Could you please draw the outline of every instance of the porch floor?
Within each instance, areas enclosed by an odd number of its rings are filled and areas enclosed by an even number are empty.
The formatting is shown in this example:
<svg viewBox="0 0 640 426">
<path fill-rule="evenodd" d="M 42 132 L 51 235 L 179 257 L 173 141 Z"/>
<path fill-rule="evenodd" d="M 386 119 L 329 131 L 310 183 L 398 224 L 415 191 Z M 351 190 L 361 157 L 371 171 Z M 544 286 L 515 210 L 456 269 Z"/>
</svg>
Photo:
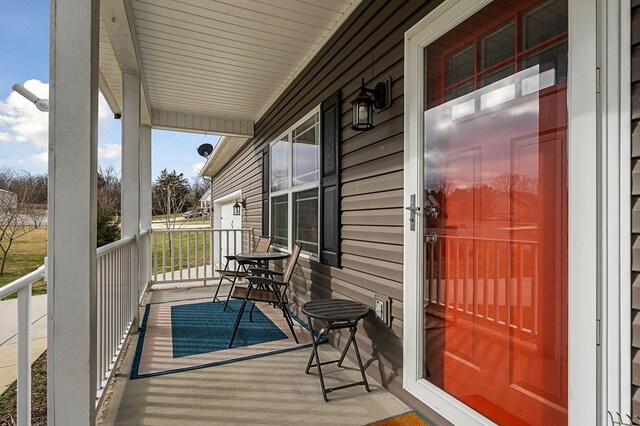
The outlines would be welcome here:
<svg viewBox="0 0 640 426">
<path fill-rule="evenodd" d="M 137 333 L 129 338 L 102 407 L 95 424 L 141 425 L 184 424 L 263 424 L 362 425 L 406 412 L 409 408 L 368 376 L 372 393 L 367 393 L 361 385 L 328 394 L 329 403 L 323 401 L 318 378 L 316 372 L 306 375 L 304 371 L 311 348 L 304 349 L 223 365 L 154 377 L 131 380 L 129 378 L 138 337 Z M 154 291 L 146 298 L 152 303 L 212 297 L 215 287 L 207 287 Z M 360 380 L 356 365 L 350 361 L 345 363 L 346 369 L 327 364 L 323 369 L 327 386 L 331 387 Z M 340 353 L 329 345 L 321 345 L 321 359 L 336 359 Z"/>
</svg>

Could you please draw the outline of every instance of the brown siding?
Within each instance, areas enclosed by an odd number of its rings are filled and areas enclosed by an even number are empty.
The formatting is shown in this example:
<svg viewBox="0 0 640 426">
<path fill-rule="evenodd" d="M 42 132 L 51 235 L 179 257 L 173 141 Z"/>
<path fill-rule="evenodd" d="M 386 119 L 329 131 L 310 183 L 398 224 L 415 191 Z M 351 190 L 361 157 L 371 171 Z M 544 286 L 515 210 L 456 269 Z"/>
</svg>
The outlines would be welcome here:
<svg viewBox="0 0 640 426">
<path fill-rule="evenodd" d="M 341 144 L 342 212 L 342 268 L 333 268 L 303 258 L 294 276 L 291 298 L 298 306 L 312 298 L 325 297 L 352 298 L 372 307 L 374 293 L 383 293 L 392 299 L 392 328 L 380 326 L 370 319 L 365 320 L 358 333 L 358 343 L 368 366 L 368 371 L 389 389 L 438 422 L 447 422 L 402 391 L 402 333 L 403 185 L 404 33 L 437 5 L 440 1 L 364 1 L 306 68 L 256 124 L 254 137 L 214 180 L 214 199 L 239 189 L 247 199 L 247 212 L 244 225 L 261 231 L 261 149 L 269 142 L 337 90 L 342 92 Z M 350 101 L 356 96 L 362 75 L 371 84 L 392 76 L 392 105 L 375 116 L 376 129 L 366 132 L 356 132 L 350 129 L 351 111 Z M 343 333 L 334 343 L 340 347 L 346 341 Z"/>
<path fill-rule="evenodd" d="M 631 39 L 631 92 L 632 110 L 631 119 L 632 139 L 631 166 L 632 174 L 631 178 L 632 192 L 631 196 L 632 246 L 632 269 L 631 273 L 632 289 L 631 295 L 632 299 L 632 404 L 633 416 L 640 415 L 640 0 L 633 0 L 632 4 L 631 23 L 632 30 Z"/>
</svg>

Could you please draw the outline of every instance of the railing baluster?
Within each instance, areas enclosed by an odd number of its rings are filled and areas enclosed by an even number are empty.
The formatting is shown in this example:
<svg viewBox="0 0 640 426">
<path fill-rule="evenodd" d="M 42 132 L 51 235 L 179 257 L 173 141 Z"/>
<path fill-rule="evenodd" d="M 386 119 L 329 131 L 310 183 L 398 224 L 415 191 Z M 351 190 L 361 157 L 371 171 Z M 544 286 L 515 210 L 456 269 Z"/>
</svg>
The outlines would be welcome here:
<svg viewBox="0 0 640 426">
<path fill-rule="evenodd" d="M 198 247 L 199 243 L 198 240 L 198 236 L 199 232 L 197 230 L 195 233 L 195 258 L 194 256 L 195 262 L 195 268 L 196 278 L 199 278 L 198 261 L 198 256 L 199 258 L 198 251 Z"/>
<path fill-rule="evenodd" d="M 31 424 L 31 322 L 31 300 L 32 282 L 18 290 L 18 298 L 17 302 L 18 306 L 18 377 L 17 388 L 18 424 L 22 425 Z"/>
<path fill-rule="evenodd" d="M 162 266 L 163 280 L 166 280 L 166 241 L 165 243 L 167 233 L 163 233 L 162 244 Z"/>
<path fill-rule="evenodd" d="M 213 277 L 214 273 L 214 230 L 210 228 L 209 233 L 209 243 L 210 241 L 209 248 L 210 254 L 209 258 L 210 264 L 210 277 Z"/>
<path fill-rule="evenodd" d="M 174 280 L 174 268 L 175 270 L 174 263 L 174 258 L 175 252 L 174 248 L 175 242 L 175 233 L 170 233 L 169 235 L 170 257 L 171 275 L 171 279 Z"/>
<path fill-rule="evenodd" d="M 218 260 L 220 268 L 222 268 L 223 267 L 222 262 L 223 257 L 222 238 L 222 231 L 219 231 L 218 234 L 218 247 L 219 253 Z"/>
<path fill-rule="evenodd" d="M 182 261 L 183 263 L 182 248 L 182 232 L 179 232 L 179 276 L 181 280 L 183 277 L 183 268 Z"/>
<path fill-rule="evenodd" d="M 157 282 L 158 276 L 158 234 L 154 232 L 153 236 L 153 240 L 154 240 L 153 244 L 154 250 L 154 271 L 153 280 Z"/>
<path fill-rule="evenodd" d="M 191 278 L 191 256 L 190 252 L 191 242 L 191 232 L 187 230 L 187 275 L 190 280 Z"/>
<path fill-rule="evenodd" d="M 202 254 L 203 274 L 203 278 L 207 277 L 206 256 L 206 245 L 207 247 L 206 240 L 206 231 L 203 231 L 202 242 Z"/>
<path fill-rule="evenodd" d="M 524 317 L 524 305 L 523 294 L 524 290 L 523 269 L 523 260 L 524 262 L 523 249 L 522 244 L 516 244 L 518 256 L 518 273 L 516 290 L 517 306 L 519 317 L 519 330 L 525 330 Z"/>
</svg>

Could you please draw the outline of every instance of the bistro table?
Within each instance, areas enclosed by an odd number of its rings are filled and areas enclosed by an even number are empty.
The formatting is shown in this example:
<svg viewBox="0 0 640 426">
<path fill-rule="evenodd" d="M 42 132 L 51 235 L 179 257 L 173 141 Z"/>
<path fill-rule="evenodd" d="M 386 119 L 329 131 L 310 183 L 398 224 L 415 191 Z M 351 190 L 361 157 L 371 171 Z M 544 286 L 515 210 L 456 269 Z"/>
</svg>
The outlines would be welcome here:
<svg viewBox="0 0 640 426">
<path fill-rule="evenodd" d="M 259 268 L 264 268 L 264 272 L 266 272 L 268 267 L 268 262 L 271 260 L 279 260 L 288 258 L 291 254 L 284 252 L 274 251 L 272 252 L 247 252 L 236 254 L 234 259 L 238 262 L 233 276 L 232 283 L 229 293 L 225 302 L 223 310 L 226 311 L 233 289 L 238 278 L 246 277 L 248 274 L 247 270 L 242 271 L 242 261 L 249 262 L 256 262 Z M 213 300 L 213 302 L 217 301 L 217 290 Z"/>
<path fill-rule="evenodd" d="M 290 257 L 289 253 L 277 251 L 272 251 L 268 252 L 250 252 L 240 253 L 236 255 L 236 260 L 247 261 L 252 261 L 257 262 L 260 267 L 267 267 L 269 261 L 274 260 L 281 260 Z"/>
<path fill-rule="evenodd" d="M 332 299 L 317 299 L 306 303 L 302 306 L 301 311 L 307 316 L 313 349 L 304 373 L 309 374 L 310 367 L 317 367 L 320 382 L 324 400 L 328 403 L 327 393 L 350 387 L 363 385 L 367 392 L 371 392 L 369 387 L 355 337 L 358 322 L 368 314 L 369 308 L 359 303 L 348 300 Z M 330 388 L 325 388 L 321 366 L 334 363 L 341 367 L 348 350 L 353 342 L 356 357 L 362 377 L 362 381 L 352 383 Z M 330 330 L 349 328 L 350 334 L 347 343 L 339 359 L 330 361 L 320 362 L 318 351 L 318 345 L 323 337 L 327 335 Z M 312 319 L 325 321 L 329 324 L 316 334 L 312 326 Z M 312 364 L 315 357 L 316 363 Z"/>
</svg>

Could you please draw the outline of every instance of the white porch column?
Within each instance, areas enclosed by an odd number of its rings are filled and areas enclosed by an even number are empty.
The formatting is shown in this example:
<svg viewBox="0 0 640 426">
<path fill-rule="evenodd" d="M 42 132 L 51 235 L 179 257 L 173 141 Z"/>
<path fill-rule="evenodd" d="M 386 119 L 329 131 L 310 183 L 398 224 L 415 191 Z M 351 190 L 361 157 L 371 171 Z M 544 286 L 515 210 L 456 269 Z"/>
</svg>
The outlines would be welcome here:
<svg viewBox="0 0 640 426">
<path fill-rule="evenodd" d="M 94 424 L 96 393 L 96 216 L 97 166 L 99 0 L 50 0 L 50 62 L 49 168 L 48 211 L 49 217 L 48 240 L 48 424 L 68 426 Z"/>
<path fill-rule="evenodd" d="M 138 294 L 140 274 L 139 269 L 140 198 L 140 79 L 138 73 L 122 72 L 122 102 L 123 106 L 122 129 L 122 171 L 121 194 L 121 207 L 122 219 L 121 226 L 122 236 L 134 236 L 136 240 L 131 253 L 130 273 L 131 283 L 130 289 L 131 293 L 132 331 L 138 330 Z"/>
<path fill-rule="evenodd" d="M 152 206 L 152 173 L 151 164 L 152 158 L 151 135 L 151 127 L 142 125 L 140 131 L 140 230 L 151 230 Z M 151 268 L 151 255 L 150 244 L 140 246 L 145 250 L 140 252 L 141 265 L 145 265 L 145 270 L 141 270 L 141 286 L 145 286 L 148 282 L 150 278 Z M 151 242 L 151 235 L 145 238 L 147 242 Z"/>
</svg>

